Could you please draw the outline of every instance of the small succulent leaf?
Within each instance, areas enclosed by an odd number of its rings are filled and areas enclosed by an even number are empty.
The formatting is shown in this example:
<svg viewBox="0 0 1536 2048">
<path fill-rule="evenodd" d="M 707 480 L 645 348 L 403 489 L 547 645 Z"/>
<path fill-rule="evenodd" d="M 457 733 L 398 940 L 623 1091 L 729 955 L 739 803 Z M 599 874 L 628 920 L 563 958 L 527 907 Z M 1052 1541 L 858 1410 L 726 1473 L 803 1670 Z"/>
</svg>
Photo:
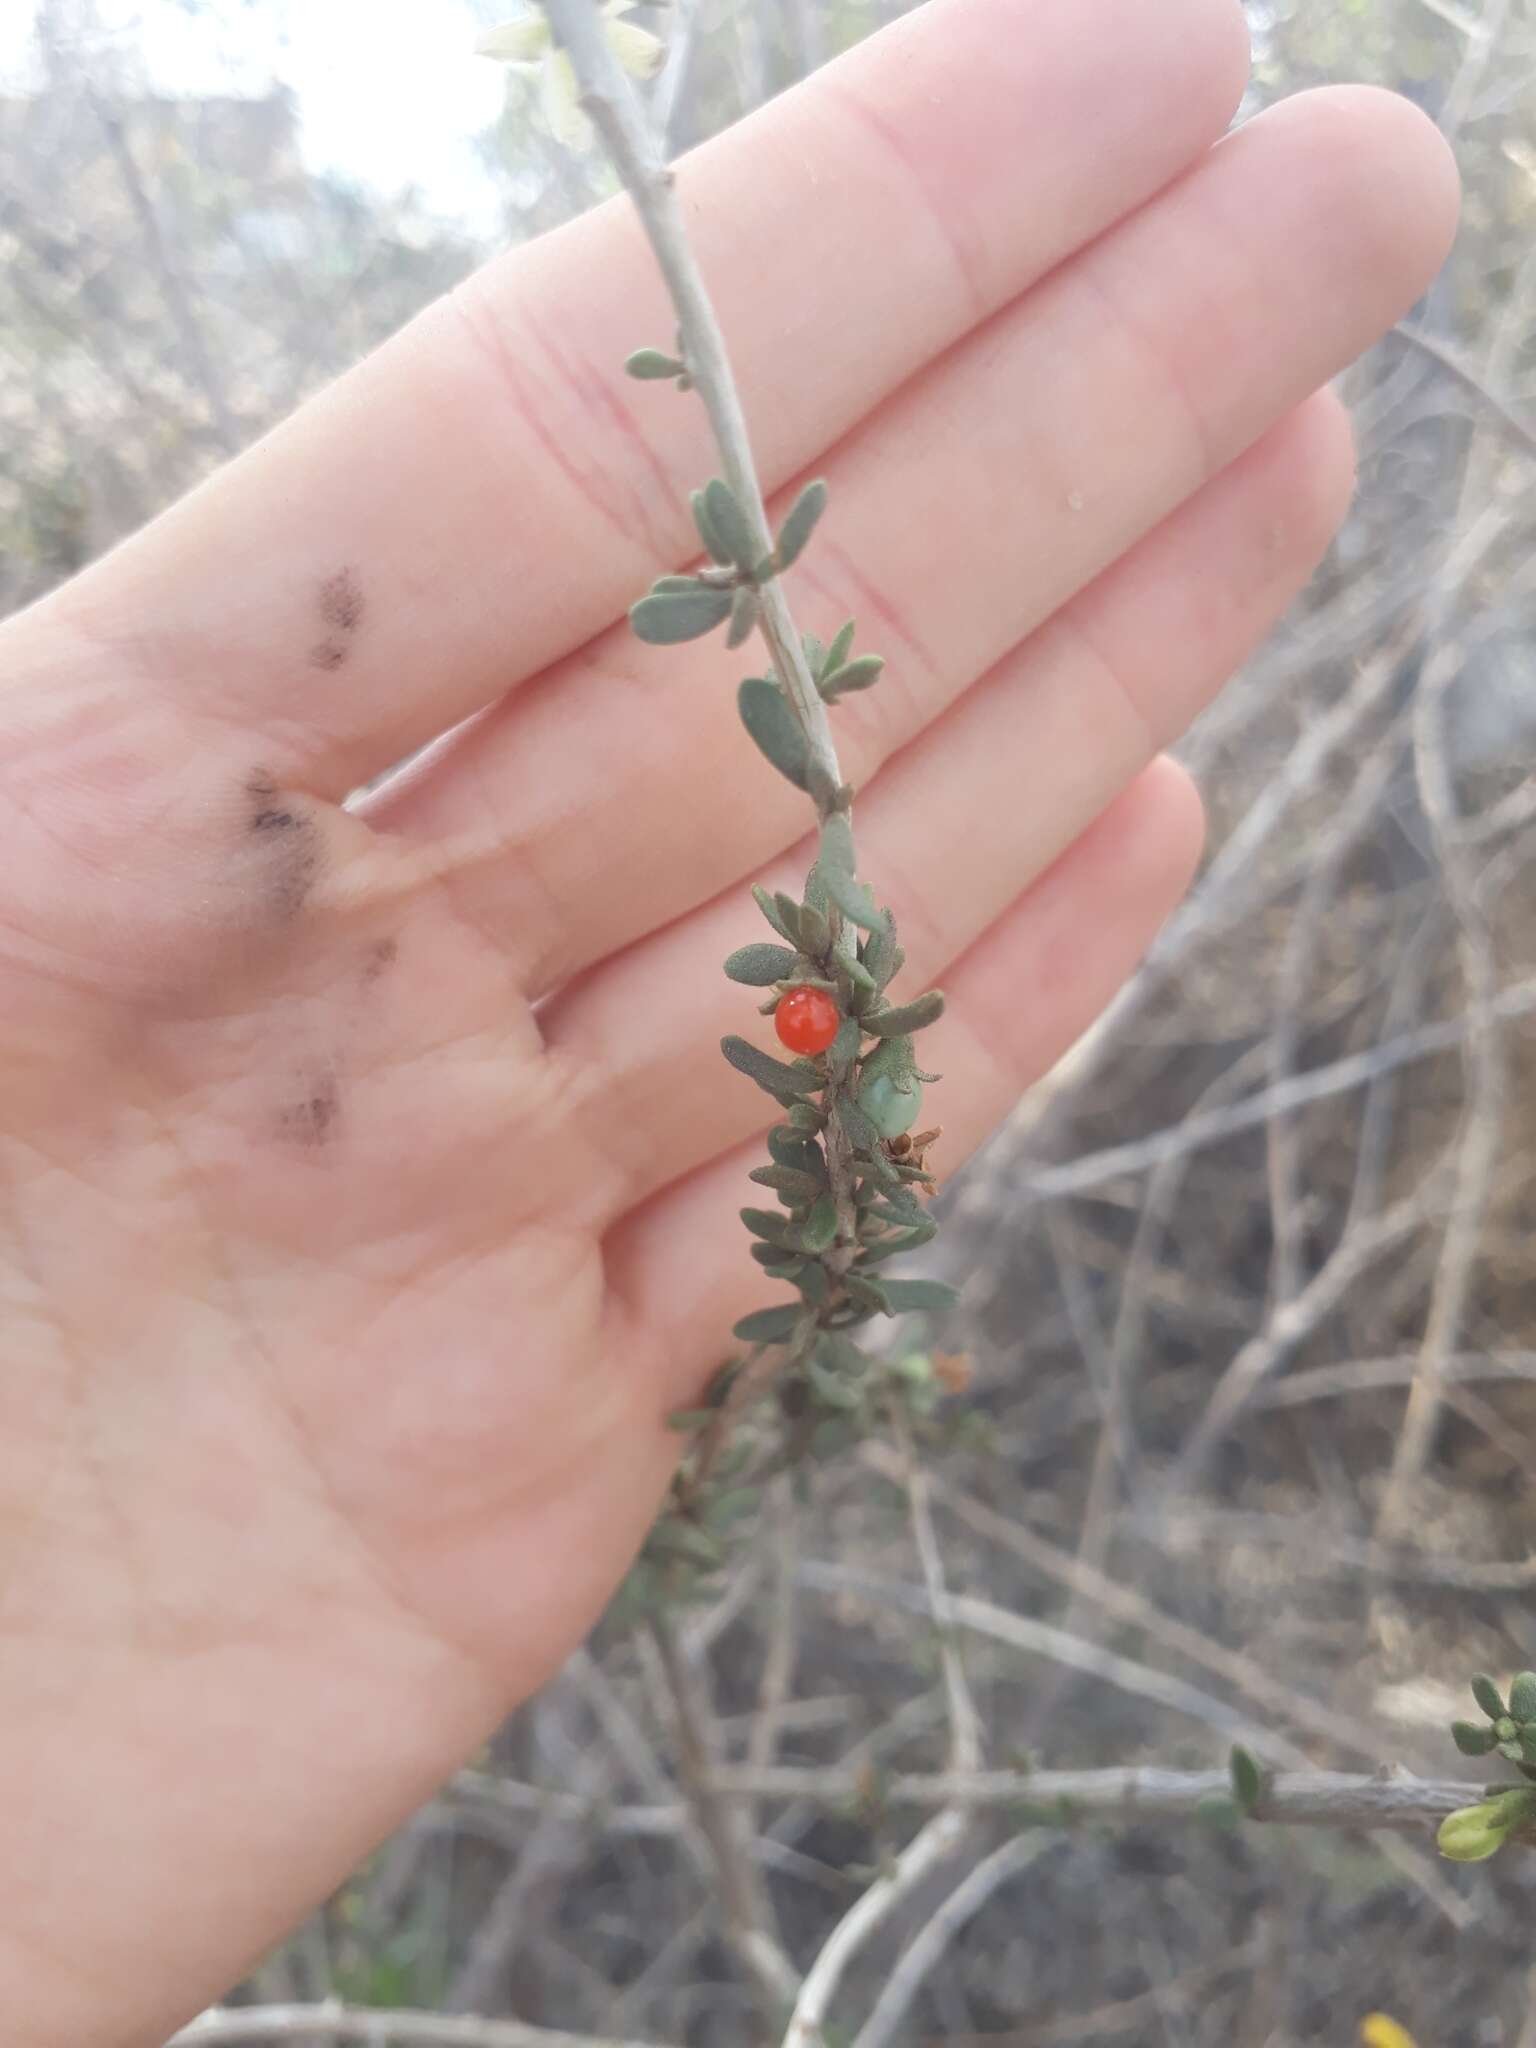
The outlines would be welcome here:
<svg viewBox="0 0 1536 2048">
<path fill-rule="evenodd" d="M 883 1281 L 884 1291 L 892 1306 L 890 1312 L 899 1313 L 923 1311 L 938 1312 L 950 1309 L 959 1299 L 958 1290 L 947 1283 L 927 1278 L 907 1279 L 890 1278 Z"/>
<path fill-rule="evenodd" d="M 830 1281 L 825 1267 L 818 1260 L 810 1259 L 801 1267 L 796 1283 L 806 1303 L 813 1307 L 819 1307 L 825 1303 L 830 1294 Z"/>
<path fill-rule="evenodd" d="M 723 567 L 733 567 L 734 563 L 722 536 L 714 526 L 706 493 L 703 489 L 690 492 L 690 506 L 701 541 L 713 560 Z"/>
<path fill-rule="evenodd" d="M 937 1235 L 938 1225 L 931 1219 L 925 1219 L 923 1223 L 898 1232 L 873 1243 L 860 1256 L 861 1267 L 883 1262 L 887 1259 L 919 1248 Z"/>
<path fill-rule="evenodd" d="M 622 68 L 631 75 L 643 80 L 656 76 L 665 60 L 665 46 L 660 38 L 636 25 L 609 17 L 604 29 L 605 39 Z"/>
<path fill-rule="evenodd" d="M 876 654 L 859 656 L 824 674 L 818 681 L 818 687 L 824 699 L 830 703 L 842 695 L 867 689 L 877 682 L 885 666 L 885 660 Z"/>
<path fill-rule="evenodd" d="M 1452 1812 L 1442 1823 L 1437 1835 L 1437 1843 L 1442 1855 L 1451 1860 L 1466 1862 L 1485 1860 L 1495 1854 L 1526 1815 L 1531 1796 L 1518 1791 Z"/>
<path fill-rule="evenodd" d="M 806 737 L 777 684 L 765 677 L 748 677 L 741 684 L 738 693 L 738 707 L 743 724 L 765 758 L 799 789 L 808 788 L 810 757 Z M 722 618 L 731 607 L 727 594 Z"/>
<path fill-rule="evenodd" d="M 862 1389 L 821 1364 L 817 1358 L 807 1362 L 806 1379 L 821 1403 L 837 1410 L 851 1412 L 863 1406 L 864 1394 Z"/>
<path fill-rule="evenodd" d="M 838 907 L 853 923 L 868 931 L 876 931 L 879 927 L 882 916 L 868 884 L 854 880 L 852 877 L 829 872 L 827 879 L 829 893 Z"/>
<path fill-rule="evenodd" d="M 1254 1812 L 1263 1794 L 1263 1775 L 1257 1761 L 1247 1749 L 1240 1745 L 1233 1745 L 1229 1757 L 1229 1768 L 1233 1797 L 1240 1810 L 1246 1815 Z"/>
<path fill-rule="evenodd" d="M 808 667 L 813 677 L 817 676 L 827 659 L 827 650 L 816 636 L 810 633 L 802 633 L 802 647 Z"/>
<path fill-rule="evenodd" d="M 733 1327 L 733 1334 L 740 1342 L 756 1344 L 782 1343 L 792 1336 L 802 1312 L 798 1303 L 775 1305 L 744 1316 Z"/>
<path fill-rule="evenodd" d="M 813 1103 L 798 1101 L 788 1109 L 788 1121 L 792 1128 L 812 1134 L 819 1133 L 825 1126 L 826 1119 L 823 1114 Z"/>
<path fill-rule="evenodd" d="M 827 1053 L 827 1057 L 834 1065 L 850 1063 L 857 1055 L 860 1047 L 862 1035 L 857 1018 L 845 1016 Z"/>
<path fill-rule="evenodd" d="M 581 88 L 569 55 L 563 49 L 550 52 L 541 65 L 538 76 L 541 112 L 552 134 L 561 145 L 575 153 L 585 153 L 595 143 L 595 132 L 581 104 Z"/>
<path fill-rule="evenodd" d="M 549 23 L 540 13 L 532 17 L 513 21 L 490 29 L 479 36 L 474 45 L 475 54 L 514 64 L 532 63 L 542 57 L 552 46 L 552 34 Z"/>
<path fill-rule="evenodd" d="M 1477 1704 L 1492 1721 L 1503 1718 L 1506 1710 L 1502 1697 L 1495 1683 L 1487 1674 L 1474 1674 L 1470 1682 L 1470 1689 Z"/>
<path fill-rule="evenodd" d="M 781 923 L 800 951 L 805 951 L 800 942 L 800 932 L 802 905 L 784 891 L 774 893 L 773 901 Z"/>
<path fill-rule="evenodd" d="M 943 993 L 937 990 L 928 992 L 908 1003 L 865 1017 L 864 1028 L 878 1037 L 887 1038 L 905 1035 L 930 1025 L 942 1016 L 945 1005 Z"/>
<path fill-rule="evenodd" d="M 808 903 L 800 907 L 800 943 L 807 954 L 818 959 L 826 954 L 831 941 L 831 927 L 827 915 Z"/>
<path fill-rule="evenodd" d="M 792 951 L 768 942 L 758 942 L 738 949 L 728 956 L 724 964 L 724 973 L 735 982 L 752 987 L 769 987 L 792 973 L 796 956 Z"/>
<path fill-rule="evenodd" d="M 812 1138 L 785 1125 L 777 1125 L 769 1131 L 767 1141 L 771 1157 L 779 1164 L 825 1178 L 825 1161 L 820 1145 Z"/>
<path fill-rule="evenodd" d="M 748 585 L 742 585 L 733 594 L 726 644 L 728 649 L 736 649 L 748 639 L 756 626 L 760 613 L 760 603 L 755 589 Z"/>
<path fill-rule="evenodd" d="M 837 670 L 847 662 L 854 640 L 856 629 L 855 620 L 849 619 L 840 629 L 824 653 L 821 662 L 813 670 L 818 679 Z"/>
<path fill-rule="evenodd" d="M 789 1247 L 765 1242 L 754 1241 L 749 1247 L 749 1254 L 758 1264 L 776 1272 L 789 1255 Z"/>
<path fill-rule="evenodd" d="M 807 1253 L 820 1253 L 831 1246 L 837 1236 L 838 1220 L 836 1201 L 828 1190 L 816 1199 L 799 1233 L 800 1241 Z"/>
<path fill-rule="evenodd" d="M 1511 1717 L 1518 1723 L 1536 1722 L 1536 1672 L 1522 1671 L 1512 1680 L 1509 1695 L 1509 1709 Z"/>
<path fill-rule="evenodd" d="M 732 599 L 730 591 L 697 584 L 693 589 L 651 593 L 630 607 L 630 623 L 637 636 L 649 645 L 674 645 L 701 637 L 718 627 L 731 613 Z"/>
<path fill-rule="evenodd" d="M 850 1270 L 844 1277 L 844 1284 L 849 1294 L 854 1300 L 883 1313 L 892 1314 L 897 1312 L 891 1305 L 887 1287 L 873 1278 Z"/>
<path fill-rule="evenodd" d="M 795 1205 L 814 1203 L 826 1184 L 821 1177 L 773 1163 L 752 1169 L 748 1177 L 756 1184 L 772 1188 Z"/>
<path fill-rule="evenodd" d="M 758 552 L 746 513 L 732 490 L 722 479 L 714 478 L 706 485 L 703 496 L 708 521 L 727 552 L 727 560 L 744 574 L 751 574 Z"/>
<path fill-rule="evenodd" d="M 729 1063 L 769 1093 L 782 1101 L 791 1101 L 806 1094 L 816 1083 L 797 1069 L 772 1057 L 742 1038 L 733 1035 L 721 1040 L 722 1052 Z"/>
<path fill-rule="evenodd" d="M 1454 1743 L 1459 1752 L 1470 1757 L 1486 1755 L 1494 1748 L 1496 1739 L 1492 1730 L 1485 1724 L 1475 1724 L 1464 1720 L 1452 1723 L 1450 1731 Z"/>
<path fill-rule="evenodd" d="M 753 884 L 751 893 L 764 917 L 780 935 L 795 942 L 795 935 L 785 923 L 778 908 L 776 899 L 761 885 Z"/>
<path fill-rule="evenodd" d="M 624 366 L 626 373 L 633 378 L 643 381 L 657 381 L 671 379 L 685 373 L 685 365 L 681 360 L 658 349 L 646 347 L 635 350 L 626 359 Z"/>
<path fill-rule="evenodd" d="M 651 594 L 658 594 L 681 591 L 692 591 L 709 587 L 699 577 L 689 574 L 663 575 L 655 580 L 651 587 Z"/>
<path fill-rule="evenodd" d="M 749 1207 L 745 1207 L 739 1211 L 741 1220 L 748 1230 L 759 1237 L 781 1246 L 786 1244 L 790 1227 L 787 1220 L 780 1212 Z"/>
<path fill-rule="evenodd" d="M 797 496 L 780 529 L 776 551 L 779 567 L 786 570 L 798 559 L 827 504 L 829 492 L 824 481 L 815 480 L 804 487 Z"/>
<path fill-rule="evenodd" d="M 856 854 L 850 822 L 846 814 L 837 811 L 822 821 L 817 867 L 829 892 L 835 879 L 851 883 L 856 873 Z"/>
</svg>

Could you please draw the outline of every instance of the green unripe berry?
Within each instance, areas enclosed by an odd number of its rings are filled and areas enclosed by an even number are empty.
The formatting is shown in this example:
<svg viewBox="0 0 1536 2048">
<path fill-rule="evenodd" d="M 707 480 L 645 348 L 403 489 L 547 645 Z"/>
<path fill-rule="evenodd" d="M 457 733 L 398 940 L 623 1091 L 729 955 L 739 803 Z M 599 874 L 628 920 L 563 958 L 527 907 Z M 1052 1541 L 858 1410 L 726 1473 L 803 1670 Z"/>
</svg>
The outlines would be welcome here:
<svg viewBox="0 0 1536 2048">
<path fill-rule="evenodd" d="M 878 1074 L 865 1083 L 858 1096 L 858 1104 L 882 1138 L 891 1139 L 907 1133 L 917 1121 L 922 1106 L 922 1087 L 914 1080 L 905 1090 L 887 1075 Z"/>
</svg>

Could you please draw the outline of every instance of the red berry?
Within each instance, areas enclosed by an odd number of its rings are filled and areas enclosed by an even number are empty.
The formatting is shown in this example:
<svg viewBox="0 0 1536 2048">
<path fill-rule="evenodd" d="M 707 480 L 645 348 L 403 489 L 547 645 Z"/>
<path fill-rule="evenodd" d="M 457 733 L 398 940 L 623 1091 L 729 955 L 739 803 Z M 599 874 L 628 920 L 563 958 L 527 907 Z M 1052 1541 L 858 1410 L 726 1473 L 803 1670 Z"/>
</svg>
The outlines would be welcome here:
<svg viewBox="0 0 1536 2048">
<path fill-rule="evenodd" d="M 802 986 L 787 991 L 775 1010 L 775 1028 L 782 1043 L 796 1054 L 813 1055 L 825 1051 L 834 1041 L 843 1020 L 835 999 L 823 990 Z"/>
</svg>

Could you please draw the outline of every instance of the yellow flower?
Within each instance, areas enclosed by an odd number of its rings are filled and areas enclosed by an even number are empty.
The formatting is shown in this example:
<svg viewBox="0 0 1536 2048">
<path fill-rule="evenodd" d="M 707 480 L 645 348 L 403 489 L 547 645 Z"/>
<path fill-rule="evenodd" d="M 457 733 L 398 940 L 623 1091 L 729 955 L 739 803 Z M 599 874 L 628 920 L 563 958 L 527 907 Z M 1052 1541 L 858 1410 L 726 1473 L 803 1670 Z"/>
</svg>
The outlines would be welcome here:
<svg viewBox="0 0 1536 2048">
<path fill-rule="evenodd" d="M 1383 2013 L 1375 2012 L 1366 2016 L 1360 2023 L 1359 2036 L 1364 2048 L 1417 2048 L 1414 2039 L 1405 2028 L 1394 2019 Z"/>
<path fill-rule="evenodd" d="M 475 52 L 507 63 L 510 67 L 537 77 L 541 110 L 548 129 L 562 145 L 578 153 L 588 150 L 595 141 L 592 126 L 580 103 L 579 87 L 568 55 L 555 44 L 548 19 L 540 11 L 521 16 L 480 36 Z M 636 0 L 605 0 L 605 38 L 616 59 L 629 74 L 646 79 L 658 72 L 665 55 L 661 39 L 625 19 Z"/>
</svg>

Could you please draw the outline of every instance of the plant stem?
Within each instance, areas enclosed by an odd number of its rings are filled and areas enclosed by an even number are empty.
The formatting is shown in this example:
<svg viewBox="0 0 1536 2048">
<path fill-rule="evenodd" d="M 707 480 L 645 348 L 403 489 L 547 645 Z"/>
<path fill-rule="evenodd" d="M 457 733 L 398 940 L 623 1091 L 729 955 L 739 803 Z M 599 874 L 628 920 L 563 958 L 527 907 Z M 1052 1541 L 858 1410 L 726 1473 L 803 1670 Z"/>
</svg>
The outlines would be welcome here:
<svg viewBox="0 0 1536 2048">
<path fill-rule="evenodd" d="M 626 76 L 608 46 L 595 0 L 542 0 L 553 30 L 571 60 L 585 106 L 640 217 L 676 312 L 683 361 L 707 411 L 728 484 L 747 517 L 761 559 L 771 556 L 774 544 L 740 397 L 717 316 L 686 235 L 672 171 Z M 775 674 L 804 733 L 810 756 L 809 785 L 819 820 L 838 810 L 843 781 L 825 705 L 816 687 L 779 577 L 768 574 L 759 585 L 760 625 Z M 825 1262 L 832 1273 L 846 1272 L 856 1254 L 855 1161 L 837 1106 L 853 1063 L 839 1063 L 832 1068 L 826 1093 L 829 1119 L 825 1135 L 829 1182 L 838 1212 L 838 1237 Z M 834 907 L 829 913 L 834 951 L 847 952 L 855 940 Z"/>
</svg>

